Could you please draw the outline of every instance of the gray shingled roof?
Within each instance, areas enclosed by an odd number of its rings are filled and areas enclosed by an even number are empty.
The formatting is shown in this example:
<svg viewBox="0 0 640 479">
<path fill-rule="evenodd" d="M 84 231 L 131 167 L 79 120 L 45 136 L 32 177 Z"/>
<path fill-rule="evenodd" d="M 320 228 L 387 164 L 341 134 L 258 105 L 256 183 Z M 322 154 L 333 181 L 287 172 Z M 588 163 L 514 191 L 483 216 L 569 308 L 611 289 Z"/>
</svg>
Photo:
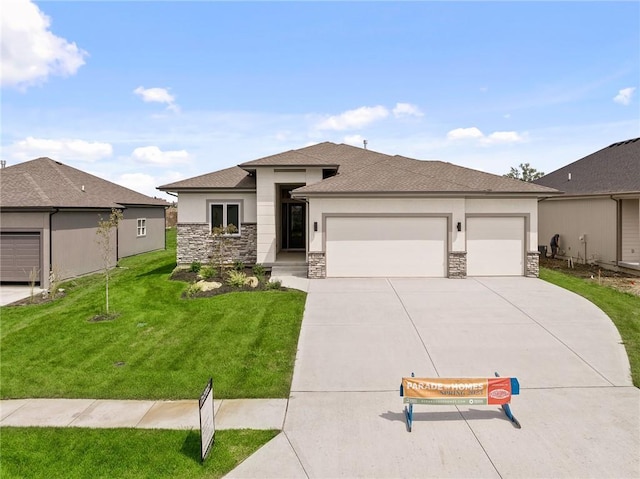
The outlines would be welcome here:
<svg viewBox="0 0 640 479">
<path fill-rule="evenodd" d="M 196 189 L 255 188 L 255 178 L 249 174 L 261 167 L 313 167 L 338 168 L 338 174 L 317 183 L 296 189 L 295 193 L 301 196 L 318 193 L 382 193 L 386 192 L 451 193 L 487 192 L 550 195 L 560 193 L 551 189 L 438 161 L 423 161 L 397 156 L 392 156 L 357 147 L 329 142 L 318 144 L 269 156 L 243 163 L 239 166 L 161 186 L 160 190 L 173 191 Z"/>
<path fill-rule="evenodd" d="M 367 168 L 366 173 L 355 171 L 340 174 L 318 183 L 299 188 L 294 191 L 294 196 L 305 196 L 314 194 L 345 193 L 468 193 L 472 192 L 483 193 L 529 193 L 539 195 L 558 194 L 556 190 L 508 178 L 470 169 L 439 161 L 424 161 L 398 156 L 387 156 L 385 160 L 374 164 Z"/>
<path fill-rule="evenodd" d="M 39 158 L 0 169 L 0 207 L 5 208 L 110 208 L 131 205 L 158 206 L 168 206 L 167 201 L 150 197 L 92 175 L 48 158 Z"/>
<path fill-rule="evenodd" d="M 226 169 L 194 177 L 158 187 L 159 190 L 168 191 L 174 191 L 186 189 L 255 189 L 256 185 L 255 181 L 255 177 L 250 175 L 247 171 L 237 166 Z"/>
<path fill-rule="evenodd" d="M 632 192 L 640 192 L 640 137 L 613 144 L 553 172 L 535 181 L 536 184 L 542 185 L 558 189 L 570 195 L 610 194 Z"/>
</svg>

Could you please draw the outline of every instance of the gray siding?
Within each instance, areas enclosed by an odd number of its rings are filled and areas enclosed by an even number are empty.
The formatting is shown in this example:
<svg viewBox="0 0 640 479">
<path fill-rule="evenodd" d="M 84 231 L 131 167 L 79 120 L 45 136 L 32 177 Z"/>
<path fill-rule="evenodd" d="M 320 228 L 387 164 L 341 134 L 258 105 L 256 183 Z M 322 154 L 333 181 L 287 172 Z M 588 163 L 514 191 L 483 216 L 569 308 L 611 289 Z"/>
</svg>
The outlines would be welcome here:
<svg viewBox="0 0 640 479">
<path fill-rule="evenodd" d="M 97 232 L 100 215 L 107 220 L 110 211 L 99 212 L 91 211 L 62 211 L 52 215 L 52 267 L 64 279 L 99 271 L 103 269 L 102 251 L 97 242 Z M 112 253 L 110 262 L 113 266 L 117 263 L 115 243 L 116 239 L 116 231 L 112 230 Z"/>
<path fill-rule="evenodd" d="M 616 265 L 617 202 L 607 197 L 600 198 L 570 199 L 547 199 L 539 203 L 539 244 L 549 246 L 550 239 L 556 233 L 560 234 L 560 249 L 563 256 L 581 260 L 585 260 L 585 245 L 586 247 L 586 260 L 596 259 L 600 262 L 609 265 Z M 580 241 L 579 237 L 586 234 L 587 239 L 586 244 Z"/>
<path fill-rule="evenodd" d="M 119 227 L 119 256 L 120 258 L 165 248 L 165 208 L 150 208 L 138 207 L 125 209 L 123 213 L 124 217 Z M 146 236 L 137 236 L 137 220 L 142 218 L 146 219 Z"/>
</svg>

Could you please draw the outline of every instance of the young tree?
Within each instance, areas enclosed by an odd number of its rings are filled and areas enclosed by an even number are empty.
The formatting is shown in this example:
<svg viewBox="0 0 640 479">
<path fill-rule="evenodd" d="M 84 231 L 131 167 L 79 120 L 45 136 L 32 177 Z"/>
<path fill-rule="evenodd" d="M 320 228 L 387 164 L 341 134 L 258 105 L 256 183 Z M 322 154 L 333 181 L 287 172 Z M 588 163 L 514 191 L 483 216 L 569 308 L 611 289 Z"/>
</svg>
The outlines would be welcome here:
<svg viewBox="0 0 640 479">
<path fill-rule="evenodd" d="M 109 316 L 109 286 L 110 268 L 113 266 L 111 260 L 114 247 L 111 240 L 112 234 L 112 230 L 118 226 L 119 222 L 124 218 L 121 210 L 113 208 L 107 220 L 103 219 L 101 215 L 99 215 L 98 228 L 96 232 L 97 237 L 96 241 L 101 249 L 100 253 L 101 253 L 102 264 L 105 276 L 106 315 Z"/>
<path fill-rule="evenodd" d="M 544 176 L 544 172 L 538 171 L 535 168 L 531 167 L 529 163 L 521 163 L 518 168 L 511 167 L 509 173 L 502 176 L 517 179 L 527 182 L 531 182 Z"/>
</svg>

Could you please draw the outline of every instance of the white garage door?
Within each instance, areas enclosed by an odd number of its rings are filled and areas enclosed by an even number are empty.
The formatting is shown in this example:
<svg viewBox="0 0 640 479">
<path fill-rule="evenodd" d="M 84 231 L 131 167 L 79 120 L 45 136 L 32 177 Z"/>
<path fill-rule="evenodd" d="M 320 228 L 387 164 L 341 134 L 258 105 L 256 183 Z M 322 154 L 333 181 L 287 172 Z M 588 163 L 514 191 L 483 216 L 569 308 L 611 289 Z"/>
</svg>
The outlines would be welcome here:
<svg viewBox="0 0 640 479">
<path fill-rule="evenodd" d="M 472 217 L 467 219 L 467 276 L 522 276 L 524 272 L 524 258 L 525 254 L 524 237 L 524 217 Z"/>
<path fill-rule="evenodd" d="M 326 224 L 326 269 L 328 277 L 446 277 L 447 235 L 447 218 L 401 217 L 328 217 Z"/>
</svg>

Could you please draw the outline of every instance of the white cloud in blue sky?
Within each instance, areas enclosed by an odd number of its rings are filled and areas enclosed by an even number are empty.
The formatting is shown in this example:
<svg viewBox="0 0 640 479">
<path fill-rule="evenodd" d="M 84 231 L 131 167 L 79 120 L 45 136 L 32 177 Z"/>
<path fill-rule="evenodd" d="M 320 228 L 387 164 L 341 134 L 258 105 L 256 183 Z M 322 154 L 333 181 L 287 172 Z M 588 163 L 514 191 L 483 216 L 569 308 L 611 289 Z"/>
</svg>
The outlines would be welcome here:
<svg viewBox="0 0 640 479">
<path fill-rule="evenodd" d="M 156 186 L 313 143 L 332 141 L 362 146 L 365 138 L 371 150 L 423 159 L 437 159 L 498 174 L 508 173 L 510 167 L 525 162 L 548 173 L 614 142 L 640 136 L 640 122 L 635 94 L 640 76 L 640 4 L 632 2 L 37 2 L 6 0 L 2 5 L 2 128 L 0 134 L 3 159 L 12 164 L 45 155 L 149 194 L 158 194 Z"/>
<path fill-rule="evenodd" d="M 618 94 L 613 98 L 614 102 L 627 106 L 631 103 L 632 97 L 636 89 L 635 87 L 630 87 L 619 90 Z"/>
<path fill-rule="evenodd" d="M 169 91 L 169 89 L 157 87 L 149 88 L 144 88 L 143 86 L 139 86 L 132 92 L 141 97 L 144 102 L 154 102 L 167 105 L 167 109 L 178 112 L 179 107 L 175 102 L 175 98 Z"/>
<path fill-rule="evenodd" d="M 0 29 L 2 49 L 0 74 L 2 86 L 16 87 L 25 90 L 27 87 L 45 82 L 50 75 L 66 76 L 74 75 L 81 66 L 85 64 L 85 59 L 88 54 L 74 43 L 56 35 L 50 30 L 51 20 L 33 3 L 27 0 L 4 0 L 2 8 L 2 15 L 0 15 Z"/>
</svg>

